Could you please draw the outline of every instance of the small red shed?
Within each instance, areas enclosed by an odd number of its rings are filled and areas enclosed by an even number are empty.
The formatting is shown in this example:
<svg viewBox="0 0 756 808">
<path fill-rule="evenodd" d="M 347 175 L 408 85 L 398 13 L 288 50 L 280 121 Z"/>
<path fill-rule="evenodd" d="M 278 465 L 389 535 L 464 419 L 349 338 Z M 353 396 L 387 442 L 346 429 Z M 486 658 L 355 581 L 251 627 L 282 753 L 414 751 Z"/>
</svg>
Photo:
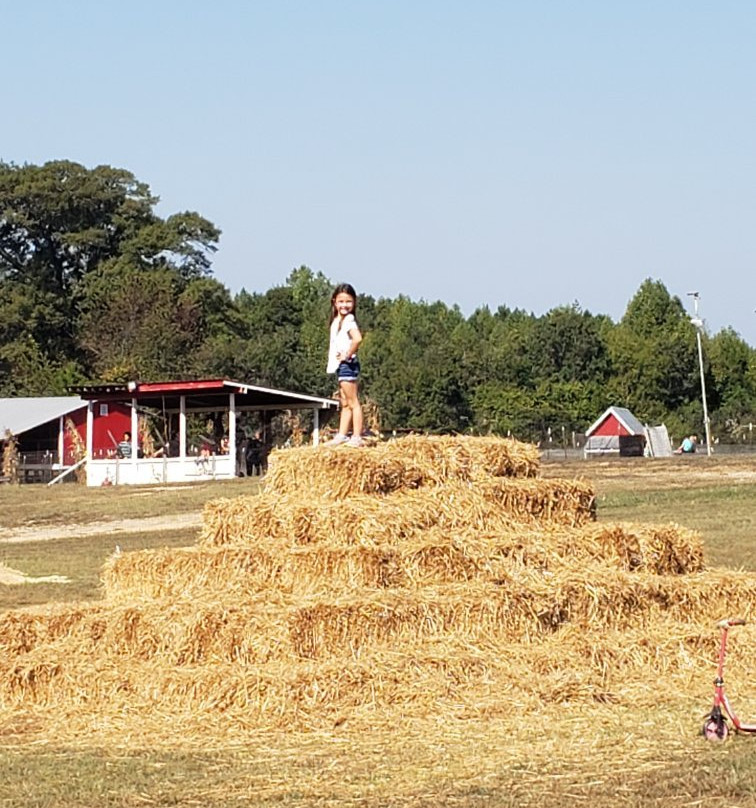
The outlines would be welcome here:
<svg viewBox="0 0 756 808">
<path fill-rule="evenodd" d="M 646 430 L 643 424 L 626 408 L 611 406 L 586 430 L 586 442 L 584 450 L 585 455 L 596 454 L 626 453 L 620 449 L 627 449 L 627 454 L 642 454 L 646 439 Z"/>
</svg>

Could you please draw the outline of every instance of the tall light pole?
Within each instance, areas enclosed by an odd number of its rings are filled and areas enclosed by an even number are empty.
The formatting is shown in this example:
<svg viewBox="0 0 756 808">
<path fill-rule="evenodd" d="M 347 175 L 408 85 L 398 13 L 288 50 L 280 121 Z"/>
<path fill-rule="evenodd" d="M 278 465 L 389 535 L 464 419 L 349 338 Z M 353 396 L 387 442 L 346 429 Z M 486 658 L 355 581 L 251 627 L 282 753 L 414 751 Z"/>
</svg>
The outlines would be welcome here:
<svg viewBox="0 0 756 808">
<path fill-rule="evenodd" d="M 698 291 L 686 293 L 693 298 L 694 304 L 694 317 L 690 319 L 696 329 L 696 333 L 699 363 L 703 408 L 704 423 L 706 439 L 707 455 L 711 457 L 711 442 L 710 427 L 707 404 L 701 334 L 703 330 L 703 320 L 698 317 L 698 308 L 700 296 Z"/>
</svg>

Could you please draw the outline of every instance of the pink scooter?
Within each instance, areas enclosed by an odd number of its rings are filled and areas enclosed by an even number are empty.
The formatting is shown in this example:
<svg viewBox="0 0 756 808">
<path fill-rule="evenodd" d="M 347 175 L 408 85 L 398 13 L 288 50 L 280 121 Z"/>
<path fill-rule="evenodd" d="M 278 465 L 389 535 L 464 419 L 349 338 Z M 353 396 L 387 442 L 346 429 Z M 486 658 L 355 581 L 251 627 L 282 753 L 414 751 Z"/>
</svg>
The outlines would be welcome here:
<svg viewBox="0 0 756 808">
<path fill-rule="evenodd" d="M 727 739 L 730 731 L 727 719 L 731 721 L 736 732 L 751 733 L 756 733 L 756 725 L 743 723 L 733 710 L 725 693 L 723 675 L 726 652 L 727 635 L 730 628 L 736 626 L 745 625 L 746 621 L 742 618 L 731 618 L 720 621 L 717 625 L 721 631 L 721 637 L 717 675 L 714 681 L 715 691 L 713 707 L 703 726 L 702 733 L 707 740 L 716 741 L 723 741 Z"/>
</svg>

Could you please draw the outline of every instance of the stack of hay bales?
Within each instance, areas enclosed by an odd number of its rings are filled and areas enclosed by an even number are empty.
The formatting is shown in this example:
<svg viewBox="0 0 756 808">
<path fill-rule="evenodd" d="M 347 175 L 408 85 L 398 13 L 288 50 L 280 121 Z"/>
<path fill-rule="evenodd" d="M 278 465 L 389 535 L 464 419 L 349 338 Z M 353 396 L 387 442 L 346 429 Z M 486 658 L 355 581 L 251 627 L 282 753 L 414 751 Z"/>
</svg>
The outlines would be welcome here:
<svg viewBox="0 0 756 808">
<path fill-rule="evenodd" d="M 153 720 L 188 718 L 206 727 L 326 726 L 347 720 L 371 722 L 399 715 L 449 717 L 507 714 L 513 704 L 633 700 L 648 692 L 646 678 L 664 671 L 685 676 L 710 649 L 711 618 L 746 607 L 756 595 L 756 581 L 746 575 L 705 572 L 700 537 L 682 527 L 595 523 L 595 493 L 587 482 L 539 479 L 537 449 L 514 441 L 494 438 L 411 437 L 364 449 L 302 448 L 273 452 L 264 494 L 209 503 L 196 547 L 137 552 L 111 558 L 103 572 L 105 599 L 102 603 L 5 613 L 0 619 L 0 707 L 9 712 L 33 708 L 40 715 L 132 722 L 146 732 Z"/>
</svg>

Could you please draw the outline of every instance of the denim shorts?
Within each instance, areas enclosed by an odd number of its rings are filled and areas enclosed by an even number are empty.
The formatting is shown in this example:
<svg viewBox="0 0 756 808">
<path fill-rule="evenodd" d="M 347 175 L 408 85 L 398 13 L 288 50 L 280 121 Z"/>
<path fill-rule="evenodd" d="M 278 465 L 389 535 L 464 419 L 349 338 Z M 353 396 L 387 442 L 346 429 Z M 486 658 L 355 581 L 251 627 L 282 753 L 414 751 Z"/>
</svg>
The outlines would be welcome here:
<svg viewBox="0 0 756 808">
<path fill-rule="evenodd" d="M 337 371 L 337 379 L 340 381 L 350 381 L 355 382 L 359 379 L 360 371 L 360 364 L 359 359 L 354 355 L 351 359 L 340 362 Z"/>
</svg>

